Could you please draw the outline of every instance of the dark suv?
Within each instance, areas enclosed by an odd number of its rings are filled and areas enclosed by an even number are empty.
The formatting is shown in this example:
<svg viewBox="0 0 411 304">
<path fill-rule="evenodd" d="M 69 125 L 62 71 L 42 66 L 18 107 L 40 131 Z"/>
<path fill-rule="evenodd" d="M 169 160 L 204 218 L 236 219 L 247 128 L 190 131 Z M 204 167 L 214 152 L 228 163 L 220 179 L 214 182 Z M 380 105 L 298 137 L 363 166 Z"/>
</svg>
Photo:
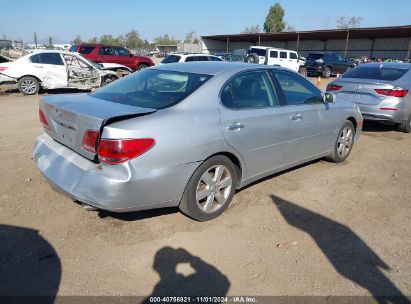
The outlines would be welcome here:
<svg viewBox="0 0 411 304">
<path fill-rule="evenodd" d="M 80 44 L 82 45 L 77 45 L 75 51 L 79 53 L 84 57 L 89 60 L 98 63 L 116 63 L 121 64 L 128 67 L 133 71 L 143 69 L 154 65 L 151 59 L 147 57 L 133 55 L 131 52 L 124 48 L 119 46 L 114 46 L 99 44 Z"/>
<path fill-rule="evenodd" d="M 305 65 L 307 72 L 309 76 L 314 75 L 322 75 L 325 79 L 333 75 L 342 74 L 355 66 L 352 62 L 337 53 L 325 52 L 316 52 L 314 53 L 309 53 L 306 59 Z"/>
</svg>

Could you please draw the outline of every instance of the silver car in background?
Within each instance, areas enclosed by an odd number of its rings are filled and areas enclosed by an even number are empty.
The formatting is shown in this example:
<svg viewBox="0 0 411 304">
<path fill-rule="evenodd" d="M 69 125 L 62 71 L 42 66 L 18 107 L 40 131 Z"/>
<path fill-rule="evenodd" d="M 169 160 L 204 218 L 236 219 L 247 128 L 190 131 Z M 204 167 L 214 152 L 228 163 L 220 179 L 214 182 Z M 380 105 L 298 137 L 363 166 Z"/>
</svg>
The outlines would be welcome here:
<svg viewBox="0 0 411 304">
<path fill-rule="evenodd" d="M 303 77 L 287 69 L 236 63 L 205 62 L 160 65 L 128 76 L 90 94 L 50 96 L 42 97 L 39 106 L 39 117 L 46 133 L 37 138 L 34 150 L 34 159 L 38 168 L 54 189 L 74 199 L 96 208 L 120 212 L 176 206 L 185 214 L 199 221 L 209 220 L 221 214 L 228 206 L 236 190 L 266 176 L 315 159 L 326 157 L 335 162 L 345 161 L 362 129 L 362 117 L 358 108 L 352 102 L 341 99 L 334 103 L 333 94 L 325 95 Z"/>
<path fill-rule="evenodd" d="M 383 122 L 398 124 L 400 132 L 411 133 L 411 96 L 409 92 L 411 89 L 411 64 L 399 63 L 368 63 L 357 67 L 347 72 L 332 82 L 327 87 L 327 91 L 336 95 L 339 100 L 340 98 L 353 101 L 359 106 L 365 120 L 373 120 Z"/>
</svg>

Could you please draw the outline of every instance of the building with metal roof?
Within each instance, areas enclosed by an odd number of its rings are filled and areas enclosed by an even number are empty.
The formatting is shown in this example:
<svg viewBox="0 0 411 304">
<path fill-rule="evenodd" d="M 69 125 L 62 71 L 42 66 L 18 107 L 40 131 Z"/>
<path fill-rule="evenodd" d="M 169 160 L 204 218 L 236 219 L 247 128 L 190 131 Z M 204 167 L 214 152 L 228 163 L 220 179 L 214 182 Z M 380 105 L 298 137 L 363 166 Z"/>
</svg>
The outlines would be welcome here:
<svg viewBox="0 0 411 304">
<path fill-rule="evenodd" d="M 230 51 L 234 49 L 247 48 L 251 46 L 261 45 L 287 49 L 295 50 L 305 57 L 309 52 L 320 51 L 328 51 L 337 52 L 347 57 L 359 57 L 363 56 L 379 58 L 389 58 L 401 60 L 405 58 L 410 58 L 411 46 L 411 25 L 382 27 L 366 28 L 337 29 L 327 30 L 305 31 L 286 32 L 245 34 L 220 35 L 202 36 L 202 51 L 206 53 L 213 53 L 219 51 Z"/>
</svg>

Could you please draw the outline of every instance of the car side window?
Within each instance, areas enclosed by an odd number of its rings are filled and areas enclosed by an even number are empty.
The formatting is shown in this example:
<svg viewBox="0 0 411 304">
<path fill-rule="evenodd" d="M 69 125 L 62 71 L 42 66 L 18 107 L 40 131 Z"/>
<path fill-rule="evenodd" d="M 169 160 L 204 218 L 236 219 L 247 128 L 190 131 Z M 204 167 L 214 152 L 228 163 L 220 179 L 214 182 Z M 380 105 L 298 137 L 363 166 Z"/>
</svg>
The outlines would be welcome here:
<svg viewBox="0 0 411 304">
<path fill-rule="evenodd" d="M 107 56 L 113 55 L 113 51 L 111 47 L 101 47 L 99 51 L 99 54 L 102 55 L 109 55 Z"/>
<path fill-rule="evenodd" d="M 30 61 L 34 63 L 48 64 L 55 65 L 64 65 L 61 57 L 59 53 L 38 53 L 40 54 L 36 54 L 30 57 Z"/>
<path fill-rule="evenodd" d="M 197 61 L 208 61 L 208 56 L 197 56 Z"/>
<path fill-rule="evenodd" d="M 231 90 L 230 84 L 229 84 L 222 90 L 221 95 L 221 100 L 223 105 L 228 108 L 235 108 L 235 103 Z"/>
<path fill-rule="evenodd" d="M 88 68 L 91 67 L 84 62 L 77 57 L 73 55 L 69 54 L 64 54 L 63 57 L 66 63 L 67 67 L 72 68 Z"/>
<path fill-rule="evenodd" d="M 185 60 L 185 62 L 191 62 L 196 61 L 196 57 L 194 56 L 189 56 L 191 57 L 187 57 Z"/>
<path fill-rule="evenodd" d="M 270 58 L 278 58 L 278 51 L 270 51 Z"/>
<path fill-rule="evenodd" d="M 281 50 L 280 54 L 280 58 L 286 59 L 287 57 L 287 52 L 282 52 Z"/>
<path fill-rule="evenodd" d="M 286 106 L 288 105 L 292 105 L 313 104 L 322 103 L 322 97 L 320 92 L 310 83 L 301 77 L 292 73 L 286 72 L 275 71 L 274 74 L 277 81 L 281 89 L 283 94 L 284 100 L 282 105 Z"/>
<path fill-rule="evenodd" d="M 268 74 L 264 71 L 253 71 L 249 72 L 243 73 L 233 78 L 223 90 L 221 96 L 223 104 L 228 107 L 233 107 L 234 103 L 237 109 L 252 108 L 264 108 L 278 106 L 277 97 L 274 91 Z M 229 91 L 232 94 L 230 99 Z"/>
<path fill-rule="evenodd" d="M 296 53 L 292 52 L 290 52 L 290 59 L 297 59 L 298 57 Z"/>
<path fill-rule="evenodd" d="M 128 50 L 125 49 L 120 47 L 115 47 L 114 50 L 114 55 L 117 56 L 129 56 L 129 54 Z"/>
<path fill-rule="evenodd" d="M 222 61 L 220 58 L 211 56 L 208 56 L 208 60 L 211 61 Z"/>
</svg>

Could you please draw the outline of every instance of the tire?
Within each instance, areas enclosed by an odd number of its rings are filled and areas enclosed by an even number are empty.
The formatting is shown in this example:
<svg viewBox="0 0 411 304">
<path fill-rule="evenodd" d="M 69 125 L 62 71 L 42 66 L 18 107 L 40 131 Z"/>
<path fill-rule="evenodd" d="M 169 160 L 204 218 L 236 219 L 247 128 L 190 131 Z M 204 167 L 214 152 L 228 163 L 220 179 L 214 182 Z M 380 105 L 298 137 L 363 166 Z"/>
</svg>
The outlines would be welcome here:
<svg viewBox="0 0 411 304">
<path fill-rule="evenodd" d="M 149 67 L 147 64 L 141 64 L 139 65 L 137 70 L 141 70 L 145 69 Z"/>
<path fill-rule="evenodd" d="M 247 63 L 258 64 L 259 62 L 259 56 L 257 54 L 253 53 L 246 55 L 246 57 L 245 62 Z"/>
<path fill-rule="evenodd" d="M 304 67 L 299 67 L 298 73 L 303 76 L 306 77 L 307 77 L 308 73 L 307 74 L 307 69 Z"/>
<path fill-rule="evenodd" d="M 224 212 L 229 205 L 235 192 L 235 187 L 237 180 L 236 168 L 229 158 L 221 155 L 217 155 L 206 160 L 203 164 L 199 166 L 190 179 L 187 185 L 179 206 L 181 212 L 193 219 L 200 221 L 207 221 L 215 218 Z M 217 193 L 221 201 L 220 203 L 216 197 Z"/>
<path fill-rule="evenodd" d="M 35 78 L 31 76 L 25 76 L 18 80 L 18 88 L 20 92 L 24 95 L 34 95 L 38 93 L 40 89 L 40 85 L 39 81 Z"/>
<path fill-rule="evenodd" d="M 325 78 L 329 78 L 331 75 L 331 69 L 327 66 L 322 73 L 323 77 Z"/>
<path fill-rule="evenodd" d="M 349 155 L 352 149 L 354 141 L 355 133 L 355 129 L 353 123 L 347 120 L 343 125 L 339 131 L 337 138 L 335 142 L 334 147 L 332 152 L 326 159 L 332 162 L 339 163 L 344 161 Z M 350 132 L 348 135 L 348 130 Z"/>
<path fill-rule="evenodd" d="M 399 124 L 398 126 L 398 130 L 401 132 L 406 133 L 411 133 L 411 115 L 410 115 L 407 121 Z"/>
</svg>

